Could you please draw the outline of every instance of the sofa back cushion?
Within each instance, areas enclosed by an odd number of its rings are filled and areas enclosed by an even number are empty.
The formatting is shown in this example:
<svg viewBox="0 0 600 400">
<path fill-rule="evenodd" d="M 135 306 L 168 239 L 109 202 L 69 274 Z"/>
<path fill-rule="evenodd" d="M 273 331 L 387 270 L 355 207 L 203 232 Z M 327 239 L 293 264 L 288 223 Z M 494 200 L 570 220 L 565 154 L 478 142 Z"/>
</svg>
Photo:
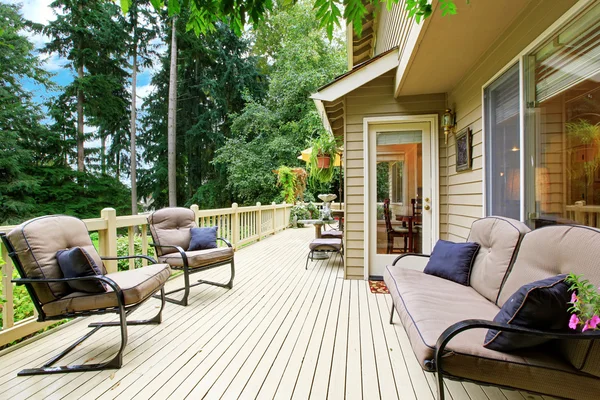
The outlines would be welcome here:
<svg viewBox="0 0 600 400">
<path fill-rule="evenodd" d="M 583 276 L 596 286 L 600 286 L 600 230 L 584 226 L 556 225 L 535 230 L 525 235 L 522 242 L 513 266 L 501 291 L 498 304 L 502 306 L 522 285 L 556 275 L 573 273 Z M 559 344 L 566 358 L 578 369 L 600 377 L 600 346 L 591 341 L 565 342 Z"/>
<path fill-rule="evenodd" d="M 78 247 L 83 248 L 100 269 L 102 274 L 107 273 L 100 257 L 93 245 L 86 226 L 84 222 L 78 218 L 67 216 L 44 216 L 27 221 L 13 229 L 7 236 L 13 246 L 25 273 L 27 278 L 64 278 L 63 274 L 59 266 L 56 255 L 58 251 Z M 72 290 L 68 284 L 60 283 L 36 284 L 32 285 L 39 300 L 43 304 L 56 300 L 72 292 Z"/>
<path fill-rule="evenodd" d="M 479 243 L 481 247 L 476 258 L 471 272 L 470 285 L 482 295 L 491 301 L 497 303 L 499 293 L 522 237 L 526 233 L 531 231 L 526 225 L 519 221 L 507 218 L 491 216 L 477 220 L 473 224 L 467 241 Z"/>
<path fill-rule="evenodd" d="M 191 229 L 197 227 L 195 220 L 195 214 L 191 209 L 179 207 L 171 207 L 158 210 L 148 216 L 148 221 L 153 239 L 157 245 L 163 245 L 180 246 L 187 252 L 191 239 Z M 178 251 L 172 248 L 157 248 L 157 255 L 160 256 Z"/>
</svg>

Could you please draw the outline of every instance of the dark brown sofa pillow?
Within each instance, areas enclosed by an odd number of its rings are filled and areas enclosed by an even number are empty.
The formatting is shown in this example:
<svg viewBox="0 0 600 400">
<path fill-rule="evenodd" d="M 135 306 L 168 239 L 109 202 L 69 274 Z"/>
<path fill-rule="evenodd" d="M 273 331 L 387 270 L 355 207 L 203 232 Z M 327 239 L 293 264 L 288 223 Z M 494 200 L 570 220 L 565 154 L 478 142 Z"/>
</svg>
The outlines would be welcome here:
<svg viewBox="0 0 600 400">
<path fill-rule="evenodd" d="M 565 281 L 567 275 L 559 275 L 524 285 L 508 299 L 494 319 L 494 321 L 522 327 L 547 331 L 550 330 L 554 331 L 567 330 L 568 326 L 571 292 L 568 285 Z M 484 346 L 490 349 L 504 352 L 508 352 L 523 348 L 532 347 L 551 340 L 538 336 L 527 335 L 506 332 L 490 329 L 486 334 Z"/>
<path fill-rule="evenodd" d="M 83 277 L 87 276 L 102 275 L 101 268 L 98 267 L 90 255 L 81 247 L 74 247 L 74 248 L 58 251 L 56 255 L 59 266 L 65 278 Z M 97 293 L 102 293 L 107 291 L 104 283 L 98 280 L 86 280 L 82 281 L 71 281 L 67 282 L 71 289 L 78 292 Z"/>
</svg>

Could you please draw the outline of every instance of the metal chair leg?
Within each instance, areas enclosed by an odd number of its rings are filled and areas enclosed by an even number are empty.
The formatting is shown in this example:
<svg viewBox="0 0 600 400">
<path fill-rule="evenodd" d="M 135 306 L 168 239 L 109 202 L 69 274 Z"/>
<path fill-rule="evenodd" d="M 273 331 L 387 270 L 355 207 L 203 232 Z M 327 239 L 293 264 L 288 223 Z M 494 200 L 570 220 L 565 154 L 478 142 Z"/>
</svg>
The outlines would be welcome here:
<svg viewBox="0 0 600 400">
<path fill-rule="evenodd" d="M 391 310 L 389 323 L 392 324 L 393 324 L 393 320 L 395 308 L 395 306 L 393 303 L 392 306 Z"/>
<path fill-rule="evenodd" d="M 443 379 L 443 375 L 439 370 L 438 372 L 436 372 L 437 383 L 437 387 L 438 397 L 437 395 L 438 400 L 445 400 L 444 384 Z"/>
<path fill-rule="evenodd" d="M 73 344 L 39 368 L 24 369 L 16 375 L 21 376 L 39 375 L 60 373 L 77 372 L 97 371 L 109 369 L 117 369 L 122 366 L 123 358 L 123 353 L 127 343 L 127 325 L 125 308 L 122 304 L 119 311 L 120 319 L 119 324 L 121 328 L 121 345 L 116 355 L 110 360 L 104 363 L 61 366 L 51 366 L 55 363 L 67 355 L 80 344 L 95 333 L 101 328 L 109 325 L 103 325 L 95 326 L 93 330 L 78 340 Z"/>
</svg>

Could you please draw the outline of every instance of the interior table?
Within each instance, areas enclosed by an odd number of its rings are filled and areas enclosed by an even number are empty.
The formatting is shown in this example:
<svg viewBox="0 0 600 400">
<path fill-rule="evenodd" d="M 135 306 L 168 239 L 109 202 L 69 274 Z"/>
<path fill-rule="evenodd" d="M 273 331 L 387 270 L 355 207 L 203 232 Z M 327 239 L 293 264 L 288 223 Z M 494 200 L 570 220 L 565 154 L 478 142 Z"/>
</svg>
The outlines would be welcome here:
<svg viewBox="0 0 600 400">
<path fill-rule="evenodd" d="M 414 224 L 418 221 L 418 217 L 414 216 L 400 215 L 396 215 L 396 220 L 401 222 L 408 227 L 408 252 L 415 253 L 414 238 L 414 232 L 415 234 Z"/>
</svg>

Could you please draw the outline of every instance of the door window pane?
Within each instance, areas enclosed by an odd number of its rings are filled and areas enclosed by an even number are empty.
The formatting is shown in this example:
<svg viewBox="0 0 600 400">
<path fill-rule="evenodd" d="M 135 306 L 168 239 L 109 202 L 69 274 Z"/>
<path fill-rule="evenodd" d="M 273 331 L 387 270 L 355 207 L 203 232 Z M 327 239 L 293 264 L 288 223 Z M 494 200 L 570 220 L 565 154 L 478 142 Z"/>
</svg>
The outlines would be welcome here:
<svg viewBox="0 0 600 400">
<path fill-rule="evenodd" d="M 486 119 L 486 197 L 487 214 L 503 216 L 516 219 L 520 219 L 520 178 L 521 174 L 520 159 L 520 142 L 519 73 L 518 63 L 505 73 L 484 90 L 485 101 L 484 108 Z"/>
<path fill-rule="evenodd" d="M 377 254 L 385 254 L 420 251 L 421 243 L 421 220 L 420 197 L 422 193 L 422 131 L 401 131 L 399 132 L 385 132 L 377 133 L 376 174 L 377 217 L 378 221 L 377 234 Z"/>
<path fill-rule="evenodd" d="M 526 127 L 526 138 L 534 143 L 534 149 L 530 152 L 531 162 L 527 165 L 529 178 L 526 183 L 532 198 L 527 204 L 531 225 L 540 226 L 556 223 L 576 223 L 600 227 L 600 4 L 589 10 L 542 45 L 526 58 L 527 96 L 528 103 Z"/>
</svg>

